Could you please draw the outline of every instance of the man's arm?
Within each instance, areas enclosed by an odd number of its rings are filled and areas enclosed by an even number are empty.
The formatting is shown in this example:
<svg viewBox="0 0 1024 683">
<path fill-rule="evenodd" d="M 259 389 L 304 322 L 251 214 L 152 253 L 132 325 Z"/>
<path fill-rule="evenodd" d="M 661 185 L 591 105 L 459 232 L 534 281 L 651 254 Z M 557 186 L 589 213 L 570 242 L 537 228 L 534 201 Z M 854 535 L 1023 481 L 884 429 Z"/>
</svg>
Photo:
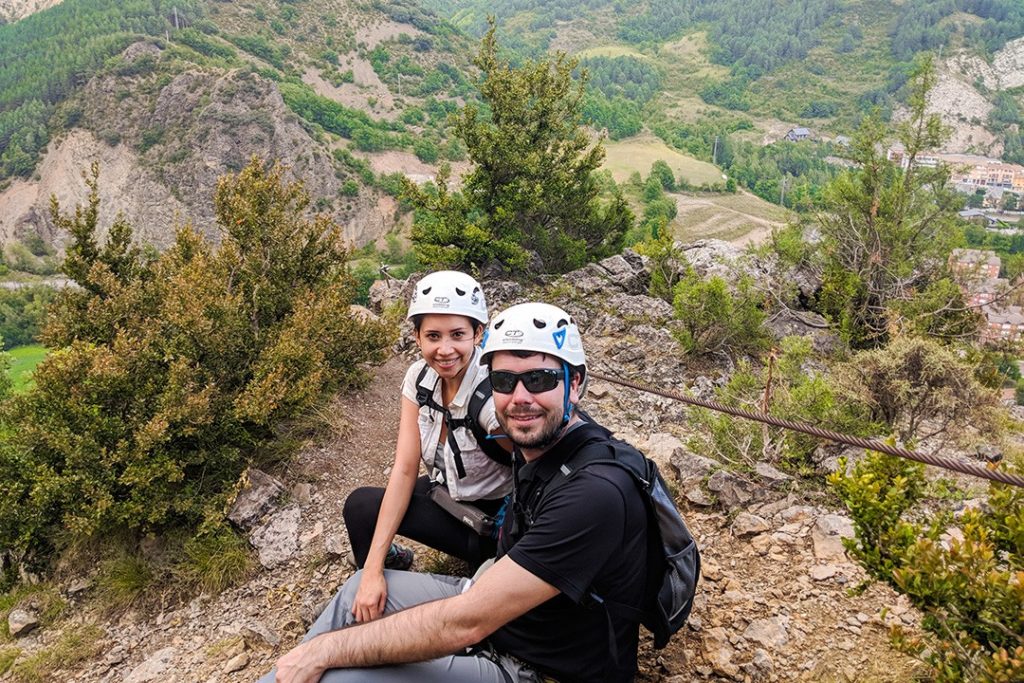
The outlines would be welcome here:
<svg viewBox="0 0 1024 683">
<path fill-rule="evenodd" d="M 364 667 L 422 661 L 451 654 L 479 642 L 506 623 L 558 594 L 558 590 L 521 567 L 508 557 L 504 557 L 481 576 L 466 593 L 452 598 L 426 603 L 371 622 L 324 634 L 295 648 L 278 661 L 277 683 L 315 683 L 325 670 L 333 668 Z"/>
</svg>

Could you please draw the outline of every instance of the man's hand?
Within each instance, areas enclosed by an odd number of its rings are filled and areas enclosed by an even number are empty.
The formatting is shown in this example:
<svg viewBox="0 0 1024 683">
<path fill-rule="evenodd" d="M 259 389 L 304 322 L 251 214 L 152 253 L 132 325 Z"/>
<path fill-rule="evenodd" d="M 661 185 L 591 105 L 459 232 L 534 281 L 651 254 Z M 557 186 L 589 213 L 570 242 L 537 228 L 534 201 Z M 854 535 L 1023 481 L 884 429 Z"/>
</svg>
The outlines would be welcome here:
<svg viewBox="0 0 1024 683">
<path fill-rule="evenodd" d="M 321 665 L 322 660 L 322 635 L 297 646 L 280 658 L 277 662 L 276 683 L 317 683 L 328 667 Z"/>
</svg>

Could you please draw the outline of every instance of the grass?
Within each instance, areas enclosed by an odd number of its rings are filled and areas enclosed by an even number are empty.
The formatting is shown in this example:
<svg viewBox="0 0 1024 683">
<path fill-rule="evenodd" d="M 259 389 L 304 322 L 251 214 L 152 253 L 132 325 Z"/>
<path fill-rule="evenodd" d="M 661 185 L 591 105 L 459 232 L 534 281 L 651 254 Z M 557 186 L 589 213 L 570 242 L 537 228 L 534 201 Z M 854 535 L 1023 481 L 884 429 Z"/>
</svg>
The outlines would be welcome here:
<svg viewBox="0 0 1024 683">
<path fill-rule="evenodd" d="M 71 680 L 71 678 L 55 678 L 53 672 L 58 669 L 67 669 L 100 653 L 102 649 L 100 640 L 105 633 L 98 627 L 91 624 L 81 624 L 67 628 L 53 646 L 39 651 L 15 664 L 12 670 L 12 680 L 16 683 L 39 683 L 50 680 Z"/>
<path fill-rule="evenodd" d="M 627 181 L 633 172 L 639 172 L 644 178 L 649 174 L 652 164 L 658 160 L 663 160 L 668 164 L 677 178 L 685 179 L 690 184 L 696 186 L 723 182 L 721 171 L 713 165 L 683 154 L 670 148 L 660 139 L 652 135 L 641 135 L 618 141 L 605 141 L 606 157 L 603 167 L 609 170 L 616 182 L 621 183 Z"/>
<path fill-rule="evenodd" d="M 0 650 L 0 676 L 3 676 L 10 668 L 22 651 L 16 647 L 8 647 Z"/>
<path fill-rule="evenodd" d="M 110 609 L 120 609 L 128 606 L 141 597 L 154 584 L 154 571 L 149 562 L 139 554 L 123 551 L 116 556 L 103 562 L 97 579 L 98 597 Z"/>
<path fill-rule="evenodd" d="M 44 346 L 36 344 L 16 347 L 9 350 L 12 362 L 9 375 L 13 382 L 15 392 L 25 391 L 33 386 L 32 374 L 38 364 L 45 358 L 49 351 Z"/>
<path fill-rule="evenodd" d="M 607 57 L 612 58 L 626 56 L 633 57 L 644 60 L 650 60 L 650 57 L 639 52 L 633 48 L 627 46 L 615 45 L 608 45 L 588 48 L 577 53 L 574 56 L 582 60 L 583 59 L 595 57 Z"/>
<path fill-rule="evenodd" d="M 178 575 L 187 582 L 207 592 L 218 593 L 240 582 L 249 572 L 253 564 L 251 552 L 245 539 L 228 529 L 224 528 L 192 538 L 184 546 L 185 558 L 177 568 Z"/>
<path fill-rule="evenodd" d="M 63 613 L 67 604 L 56 590 L 47 584 L 29 585 L 22 584 L 9 591 L 0 595 L 0 641 L 11 640 L 8 621 L 8 615 L 16 607 L 31 601 L 34 605 L 39 614 L 40 625 L 44 627 L 55 622 Z"/>
</svg>

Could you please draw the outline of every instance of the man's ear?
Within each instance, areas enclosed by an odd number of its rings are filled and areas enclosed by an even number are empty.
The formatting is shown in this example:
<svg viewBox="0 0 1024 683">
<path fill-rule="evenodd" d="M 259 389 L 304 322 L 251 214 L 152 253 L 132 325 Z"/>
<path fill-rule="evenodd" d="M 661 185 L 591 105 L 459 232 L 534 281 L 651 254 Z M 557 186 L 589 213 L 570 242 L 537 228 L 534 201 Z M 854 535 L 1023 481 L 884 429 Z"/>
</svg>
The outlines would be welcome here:
<svg viewBox="0 0 1024 683">
<path fill-rule="evenodd" d="M 571 377 L 569 391 L 569 403 L 575 408 L 579 402 L 580 398 L 581 374 L 577 372 L 572 372 Z"/>
</svg>

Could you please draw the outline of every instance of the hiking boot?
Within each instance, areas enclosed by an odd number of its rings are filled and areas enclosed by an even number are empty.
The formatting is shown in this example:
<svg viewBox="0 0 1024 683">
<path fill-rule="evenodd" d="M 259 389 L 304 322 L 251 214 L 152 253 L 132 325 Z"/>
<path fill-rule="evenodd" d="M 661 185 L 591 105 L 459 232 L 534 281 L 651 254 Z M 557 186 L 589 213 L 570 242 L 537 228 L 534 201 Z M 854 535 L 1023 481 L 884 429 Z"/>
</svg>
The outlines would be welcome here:
<svg viewBox="0 0 1024 683">
<path fill-rule="evenodd" d="M 412 566 L 414 558 L 414 551 L 410 548 L 405 547 L 392 542 L 384 562 L 385 569 L 401 570 L 406 571 Z"/>
</svg>

